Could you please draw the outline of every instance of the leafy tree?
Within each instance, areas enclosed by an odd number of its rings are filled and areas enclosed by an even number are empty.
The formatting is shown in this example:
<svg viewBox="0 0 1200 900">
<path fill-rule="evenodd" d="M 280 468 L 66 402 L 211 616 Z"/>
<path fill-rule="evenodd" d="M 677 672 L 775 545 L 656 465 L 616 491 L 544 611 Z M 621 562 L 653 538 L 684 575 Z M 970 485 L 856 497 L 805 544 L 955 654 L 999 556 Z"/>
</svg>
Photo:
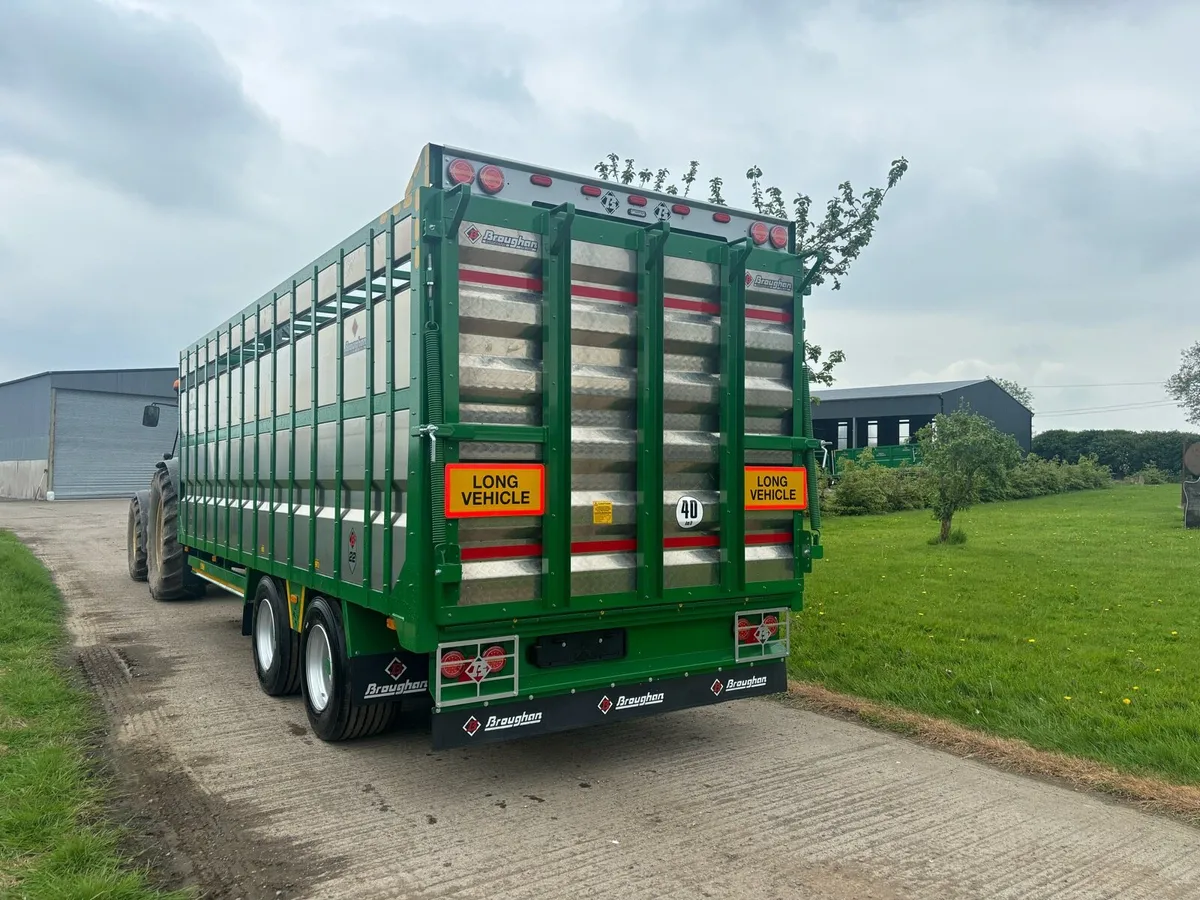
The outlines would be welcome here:
<svg viewBox="0 0 1200 900">
<path fill-rule="evenodd" d="M 1034 400 L 1032 390 L 1024 386 L 1013 380 L 990 376 L 988 377 L 1012 396 L 1012 397 L 1032 411 L 1034 409 L 1033 402 Z"/>
<path fill-rule="evenodd" d="M 984 484 L 1001 485 L 1007 482 L 1008 473 L 1021 462 L 1020 448 L 1013 436 L 1000 432 L 985 418 L 963 407 L 950 414 L 940 414 L 918 433 L 923 465 L 931 476 L 931 499 L 934 517 L 940 521 L 939 543 L 950 539 L 953 516 L 978 501 L 979 490 Z"/>
<path fill-rule="evenodd" d="M 1200 424 L 1200 341 L 1182 352 L 1182 362 L 1179 370 L 1166 381 L 1165 386 L 1167 394 L 1181 405 L 1185 411 L 1188 421 L 1193 424 Z"/>
<path fill-rule="evenodd" d="M 812 282 L 813 288 L 831 280 L 833 290 L 840 290 L 843 278 L 873 237 L 881 206 L 886 196 L 900 181 L 908 168 L 908 160 L 899 156 L 889 167 L 885 187 L 870 187 L 857 196 L 849 180 L 840 184 L 836 195 L 825 204 L 825 215 L 818 221 L 812 217 L 812 199 L 808 194 L 797 193 L 791 202 L 791 216 L 783 189 L 776 186 L 763 187 L 763 170 L 756 165 L 749 168 L 745 176 L 750 185 L 752 206 L 762 215 L 784 219 L 791 218 L 795 223 L 797 252 L 806 258 L 819 257 L 821 261 Z M 603 180 L 616 180 L 625 185 L 635 184 L 672 195 L 688 196 L 699 178 L 699 161 L 691 160 L 679 183 L 669 182 L 670 172 L 667 168 L 639 168 L 633 159 L 611 153 L 595 165 L 595 170 Z M 833 369 L 846 359 L 842 350 L 833 350 L 822 360 L 822 347 L 807 342 L 806 352 L 811 380 L 828 386 L 833 384 Z M 723 193 L 724 179 L 716 175 L 708 179 L 709 202 L 727 206 Z"/>
</svg>

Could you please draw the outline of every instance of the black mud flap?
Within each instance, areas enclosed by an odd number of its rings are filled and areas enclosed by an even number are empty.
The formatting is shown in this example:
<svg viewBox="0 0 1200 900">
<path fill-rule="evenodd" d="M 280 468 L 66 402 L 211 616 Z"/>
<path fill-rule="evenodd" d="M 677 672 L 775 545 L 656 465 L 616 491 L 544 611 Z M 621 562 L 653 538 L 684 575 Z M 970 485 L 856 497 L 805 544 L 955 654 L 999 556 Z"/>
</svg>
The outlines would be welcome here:
<svg viewBox="0 0 1200 900">
<path fill-rule="evenodd" d="M 427 654 L 417 654 L 402 650 L 387 653 L 350 657 L 349 664 L 351 695 L 356 703 L 371 703 L 398 699 L 428 692 L 429 658 Z"/>
<path fill-rule="evenodd" d="M 712 673 L 700 674 L 563 695 L 494 704 L 485 708 L 463 709 L 445 709 L 433 715 L 432 743 L 435 750 L 510 740 L 720 703 L 729 700 L 780 693 L 787 690 L 786 662 L 781 660 Z"/>
</svg>

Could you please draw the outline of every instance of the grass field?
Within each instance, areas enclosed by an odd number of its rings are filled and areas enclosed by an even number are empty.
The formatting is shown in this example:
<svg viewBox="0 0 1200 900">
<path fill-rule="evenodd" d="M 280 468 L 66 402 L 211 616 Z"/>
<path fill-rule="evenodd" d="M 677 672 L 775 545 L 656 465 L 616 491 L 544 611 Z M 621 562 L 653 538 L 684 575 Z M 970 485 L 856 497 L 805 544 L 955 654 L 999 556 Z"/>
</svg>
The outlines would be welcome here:
<svg viewBox="0 0 1200 900">
<path fill-rule="evenodd" d="M 793 637 L 792 676 L 837 691 L 928 714 L 1145 775 L 1155 775 L 1183 784 L 1200 784 L 1200 534 L 1183 530 L 1178 486 L 1118 486 L 1111 489 L 975 507 L 954 520 L 969 534 L 966 545 L 936 547 L 926 543 L 938 530 L 928 511 L 825 521 L 826 555 L 806 584 L 806 606 Z"/>
<path fill-rule="evenodd" d="M 89 747 L 101 721 L 87 693 L 68 681 L 60 657 L 67 643 L 62 625 L 62 603 L 48 574 L 31 553 L 9 533 L 0 531 L 0 698 L 0 898 L 137 900 L 189 896 L 150 891 L 140 873 L 121 863 L 117 832 L 103 818 L 103 787 L 89 766 Z"/>
</svg>

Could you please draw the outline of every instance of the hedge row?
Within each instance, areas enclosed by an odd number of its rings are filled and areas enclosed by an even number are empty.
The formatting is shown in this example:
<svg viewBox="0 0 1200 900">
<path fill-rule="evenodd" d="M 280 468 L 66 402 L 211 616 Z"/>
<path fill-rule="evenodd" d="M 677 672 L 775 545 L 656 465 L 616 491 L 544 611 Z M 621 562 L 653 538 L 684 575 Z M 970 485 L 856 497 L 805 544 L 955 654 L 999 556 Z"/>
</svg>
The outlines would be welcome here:
<svg viewBox="0 0 1200 900">
<path fill-rule="evenodd" d="M 1157 470 L 1163 473 L 1166 481 L 1176 481 L 1180 477 L 1183 446 L 1200 440 L 1200 435 L 1188 432 L 1172 431 L 1154 431 L 1138 432 L 1117 429 L 1072 431 L 1055 429 L 1038 434 L 1033 440 L 1032 451 L 1045 459 L 1060 458 L 1066 460 L 1075 460 L 1085 455 L 1095 456 L 1100 463 L 1109 467 L 1117 478 L 1135 477 L 1149 472 L 1152 478 Z"/>
<path fill-rule="evenodd" d="M 839 476 L 835 485 L 831 486 L 827 477 L 822 477 L 823 510 L 832 515 L 868 515 L 915 509 L 930 508 L 931 474 L 924 467 L 904 465 L 898 468 L 885 467 L 874 462 L 868 450 L 856 461 L 839 462 Z M 980 502 L 1021 499 L 1076 491 L 1107 488 L 1113 484 L 1112 471 L 1091 456 L 1084 456 L 1076 463 L 1070 464 L 1029 454 L 1009 474 L 1004 484 L 984 482 L 979 485 L 978 498 Z"/>
</svg>

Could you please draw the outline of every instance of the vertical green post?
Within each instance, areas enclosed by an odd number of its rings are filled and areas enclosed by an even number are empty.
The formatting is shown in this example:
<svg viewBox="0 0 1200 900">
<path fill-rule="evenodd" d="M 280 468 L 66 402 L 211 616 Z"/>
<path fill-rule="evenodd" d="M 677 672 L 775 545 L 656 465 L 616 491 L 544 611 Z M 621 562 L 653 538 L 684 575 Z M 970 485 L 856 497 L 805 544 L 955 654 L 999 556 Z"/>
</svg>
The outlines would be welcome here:
<svg viewBox="0 0 1200 900">
<path fill-rule="evenodd" d="M 637 521 L 638 563 L 637 588 L 639 600 L 646 602 L 661 599 L 663 588 L 663 458 L 664 283 L 664 253 L 670 225 L 664 221 L 639 233 L 637 286 L 638 300 L 638 385 L 637 422 L 638 436 L 637 469 L 638 517 Z"/>
<path fill-rule="evenodd" d="M 375 359 L 374 274 L 374 248 L 375 228 L 369 228 L 365 247 L 366 270 L 364 288 L 366 295 L 366 361 L 365 386 L 367 406 L 365 425 L 364 502 L 361 557 L 363 585 L 368 592 L 372 590 L 371 576 L 372 570 L 373 532 L 372 519 L 374 484 L 374 470 L 375 398 L 374 381 Z"/>
<path fill-rule="evenodd" d="M 260 551 L 259 532 L 260 505 L 262 498 L 260 455 L 261 425 L 259 413 L 261 385 L 261 368 L 258 364 L 260 345 L 259 323 L 261 318 L 261 307 L 256 303 L 253 321 L 252 356 L 250 363 L 255 366 L 253 411 L 254 425 L 254 466 L 253 470 L 254 484 L 252 494 L 252 537 L 254 558 L 261 562 L 263 555 Z"/>
<path fill-rule="evenodd" d="M 273 291 L 270 318 L 271 326 L 267 350 L 271 353 L 271 381 L 270 385 L 271 401 L 270 463 L 269 468 L 270 486 L 268 494 L 268 536 L 267 541 L 268 557 L 277 563 L 275 538 L 276 530 L 276 514 L 275 510 L 278 497 L 277 448 L 278 427 L 276 422 L 278 397 L 277 378 L 278 350 L 277 343 L 278 326 L 277 319 L 278 293 Z M 261 365 L 258 373 L 261 380 Z"/>
<path fill-rule="evenodd" d="M 745 506 L 744 502 L 745 358 L 746 261 L 751 248 L 750 241 L 743 239 L 723 248 L 722 277 L 720 292 L 721 323 L 720 340 L 720 454 L 719 458 L 721 559 L 720 568 L 722 589 L 729 594 L 741 591 L 745 583 Z"/>
<path fill-rule="evenodd" d="M 395 444 L 398 439 L 395 434 L 395 400 L 394 396 L 395 380 L 395 355 L 393 341 L 395 330 L 395 215 L 390 213 L 388 221 L 388 231 L 385 239 L 386 271 L 386 328 L 385 395 L 386 399 L 385 476 L 383 504 L 384 515 L 383 538 L 383 589 L 385 594 L 390 592 L 393 560 L 393 494 L 395 459 Z"/>
<path fill-rule="evenodd" d="M 295 510 L 298 499 L 295 475 L 296 467 L 296 367 L 297 360 L 296 345 L 296 296 L 297 282 L 293 278 L 289 295 L 290 303 L 288 325 L 289 347 L 289 388 L 288 392 L 289 404 L 289 472 L 287 524 L 287 565 L 290 570 L 294 565 Z"/>
<path fill-rule="evenodd" d="M 233 325 L 231 321 L 226 328 L 226 336 L 229 349 L 229 363 L 226 368 L 227 372 L 227 380 L 226 403 L 228 411 L 226 417 L 225 466 L 224 468 L 225 476 L 222 481 L 221 488 L 225 505 L 225 547 L 236 545 L 231 532 L 232 510 L 232 486 L 231 471 L 233 432 L 232 424 L 233 420 L 232 388 L 234 374 L 231 368 L 233 356 Z"/>
<path fill-rule="evenodd" d="M 318 345 L 318 321 L 317 311 L 319 296 L 318 285 L 319 267 L 315 264 L 312 269 L 310 317 L 311 321 L 310 332 L 311 377 L 310 392 L 310 465 L 308 567 L 310 574 L 316 572 L 317 555 L 316 550 L 316 527 L 318 442 L 317 438 L 319 386 Z"/>
<path fill-rule="evenodd" d="M 571 481 L 571 226 L 575 213 L 575 205 L 567 203 L 548 213 L 542 250 L 543 280 L 543 423 L 547 435 L 543 457 L 547 470 L 547 506 L 542 528 L 545 568 L 543 598 L 552 608 L 567 603 L 571 594 L 570 575 L 570 547 L 572 530 Z"/>
<path fill-rule="evenodd" d="M 341 577 L 342 543 L 345 482 L 344 477 L 344 342 L 344 250 L 339 250 L 336 267 L 336 340 L 335 357 L 337 361 L 336 396 L 336 409 L 337 423 L 335 453 L 335 498 L 333 552 L 333 578 L 338 581 Z"/>
</svg>

